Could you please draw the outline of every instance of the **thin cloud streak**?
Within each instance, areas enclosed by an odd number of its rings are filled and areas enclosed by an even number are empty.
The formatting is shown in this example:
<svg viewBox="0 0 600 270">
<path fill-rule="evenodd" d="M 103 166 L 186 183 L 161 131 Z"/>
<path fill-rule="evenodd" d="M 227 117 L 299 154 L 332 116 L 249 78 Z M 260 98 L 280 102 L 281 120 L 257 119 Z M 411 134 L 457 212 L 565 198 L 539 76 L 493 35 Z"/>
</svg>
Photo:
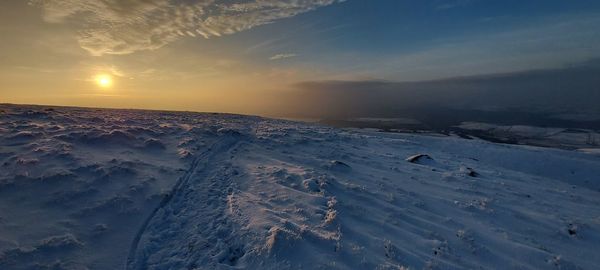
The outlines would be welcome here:
<svg viewBox="0 0 600 270">
<path fill-rule="evenodd" d="M 451 9 L 463 6 L 465 6 L 472 3 L 474 1 L 472 0 L 456 0 L 454 1 L 442 1 L 442 3 L 439 3 L 439 5 L 435 7 L 437 11 L 438 10 L 444 10 Z"/>
<path fill-rule="evenodd" d="M 286 53 L 282 54 L 277 54 L 273 56 L 272 55 L 269 59 L 273 61 L 276 60 L 280 60 L 290 58 L 296 57 L 298 55 L 291 53 Z"/>
</svg>

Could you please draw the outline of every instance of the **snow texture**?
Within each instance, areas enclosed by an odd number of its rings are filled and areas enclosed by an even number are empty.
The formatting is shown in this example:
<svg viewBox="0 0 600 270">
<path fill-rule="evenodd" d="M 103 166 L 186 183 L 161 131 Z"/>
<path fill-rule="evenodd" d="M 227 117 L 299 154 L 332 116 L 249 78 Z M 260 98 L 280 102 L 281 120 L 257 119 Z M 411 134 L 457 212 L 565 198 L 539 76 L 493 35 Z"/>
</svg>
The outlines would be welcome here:
<svg viewBox="0 0 600 270">
<path fill-rule="evenodd" d="M 415 269 L 596 269 L 600 262 L 600 156 L 586 152 L 501 144 L 452 137 L 386 133 L 364 130 L 343 130 L 294 122 L 236 115 L 0 105 L 0 269 Z"/>
</svg>

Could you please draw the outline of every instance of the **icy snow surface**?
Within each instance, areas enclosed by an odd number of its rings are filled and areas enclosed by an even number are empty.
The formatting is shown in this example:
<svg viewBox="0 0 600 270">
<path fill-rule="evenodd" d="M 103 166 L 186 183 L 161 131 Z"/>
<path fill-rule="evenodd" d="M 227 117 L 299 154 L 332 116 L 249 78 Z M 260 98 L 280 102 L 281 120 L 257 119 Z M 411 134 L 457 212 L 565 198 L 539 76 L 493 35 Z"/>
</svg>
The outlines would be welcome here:
<svg viewBox="0 0 600 270">
<path fill-rule="evenodd" d="M 581 152 L 499 144 L 451 137 L 382 133 L 372 131 L 344 130 L 293 122 L 234 115 L 0 105 L 0 269 L 407 269 L 598 269 L 600 257 L 600 156 Z"/>
</svg>

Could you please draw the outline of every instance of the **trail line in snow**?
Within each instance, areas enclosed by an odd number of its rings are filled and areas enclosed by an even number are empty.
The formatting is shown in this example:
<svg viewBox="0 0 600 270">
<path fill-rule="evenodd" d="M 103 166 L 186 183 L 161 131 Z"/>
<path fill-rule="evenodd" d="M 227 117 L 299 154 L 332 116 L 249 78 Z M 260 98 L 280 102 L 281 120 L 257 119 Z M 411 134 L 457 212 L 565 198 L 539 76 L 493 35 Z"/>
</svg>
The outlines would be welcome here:
<svg viewBox="0 0 600 270">
<path fill-rule="evenodd" d="M 200 171 L 206 169 L 211 157 L 221 154 L 228 154 L 227 150 L 232 148 L 237 144 L 239 140 L 231 135 L 228 134 L 211 145 L 204 151 L 199 154 L 192 162 L 191 165 L 185 173 L 177 181 L 170 192 L 163 198 L 159 204 L 144 221 L 142 225 L 136 234 L 129 250 L 125 268 L 126 270 L 133 269 L 140 269 L 140 267 L 136 266 L 136 257 L 140 241 L 148 226 L 158 211 L 168 205 L 188 184 L 190 180 Z"/>
</svg>

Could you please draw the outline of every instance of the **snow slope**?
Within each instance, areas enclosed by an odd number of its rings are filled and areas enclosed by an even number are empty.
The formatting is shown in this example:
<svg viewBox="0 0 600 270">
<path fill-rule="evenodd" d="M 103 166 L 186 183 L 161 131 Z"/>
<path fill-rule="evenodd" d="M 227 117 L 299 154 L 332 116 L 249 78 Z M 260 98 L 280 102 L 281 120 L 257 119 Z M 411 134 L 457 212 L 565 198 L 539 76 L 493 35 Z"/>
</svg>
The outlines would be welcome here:
<svg viewBox="0 0 600 270">
<path fill-rule="evenodd" d="M 600 262 L 600 156 L 579 152 L 500 144 L 450 137 L 384 133 L 361 130 L 342 130 L 294 122 L 235 115 L 65 108 L 1 105 L 0 110 L 0 269 L 414 269 L 596 269 Z"/>
</svg>

